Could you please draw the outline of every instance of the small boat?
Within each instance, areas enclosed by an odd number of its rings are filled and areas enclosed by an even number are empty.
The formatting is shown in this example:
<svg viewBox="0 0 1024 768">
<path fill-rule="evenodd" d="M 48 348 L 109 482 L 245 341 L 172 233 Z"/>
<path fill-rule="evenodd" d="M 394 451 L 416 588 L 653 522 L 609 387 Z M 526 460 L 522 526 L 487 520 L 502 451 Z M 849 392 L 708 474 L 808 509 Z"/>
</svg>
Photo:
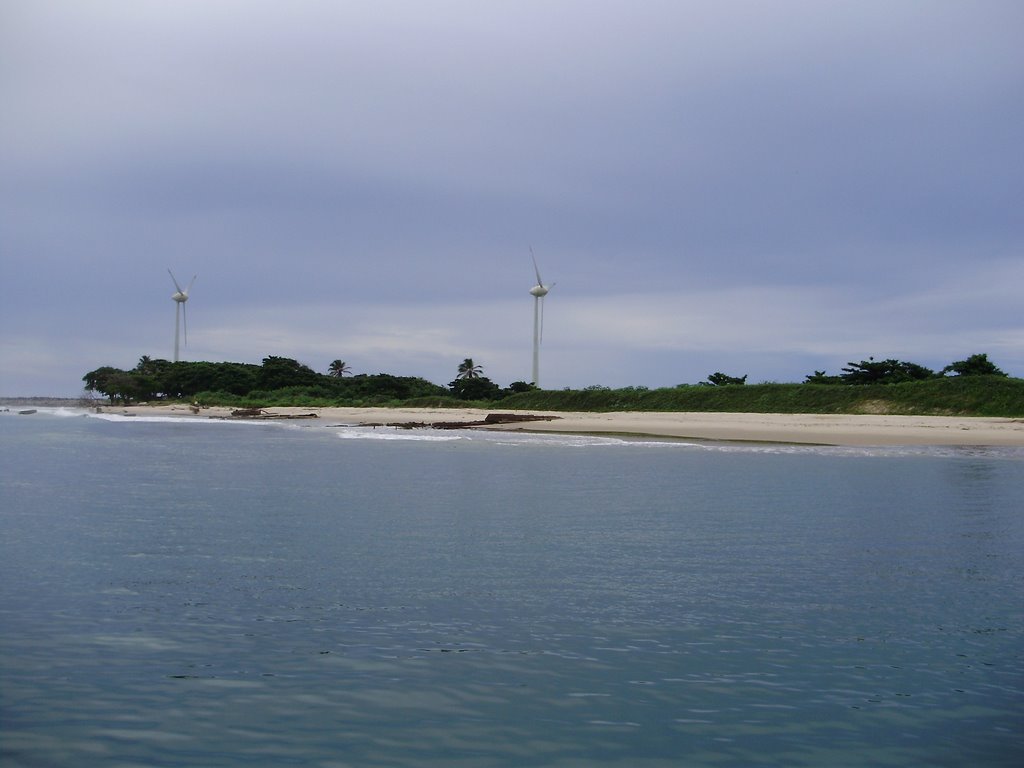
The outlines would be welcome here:
<svg viewBox="0 0 1024 768">
<path fill-rule="evenodd" d="M 19 416 L 20 415 L 31 415 L 37 413 L 37 409 L 25 409 L 27 410 L 22 410 L 18 411 Z"/>
</svg>

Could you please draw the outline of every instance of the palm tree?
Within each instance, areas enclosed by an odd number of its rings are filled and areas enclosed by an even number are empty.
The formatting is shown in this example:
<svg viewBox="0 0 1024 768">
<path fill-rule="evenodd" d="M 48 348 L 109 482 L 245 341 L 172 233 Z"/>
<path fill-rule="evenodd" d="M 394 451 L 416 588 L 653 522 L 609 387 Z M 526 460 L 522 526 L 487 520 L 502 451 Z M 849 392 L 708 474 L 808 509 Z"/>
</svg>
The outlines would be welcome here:
<svg viewBox="0 0 1024 768">
<path fill-rule="evenodd" d="M 457 379 L 472 379 L 481 377 L 484 369 L 479 365 L 475 365 L 471 358 L 466 358 L 458 367 Z"/>
<path fill-rule="evenodd" d="M 336 358 L 330 365 L 328 369 L 328 375 L 330 376 L 339 378 L 351 373 L 351 369 L 346 362 Z"/>
</svg>

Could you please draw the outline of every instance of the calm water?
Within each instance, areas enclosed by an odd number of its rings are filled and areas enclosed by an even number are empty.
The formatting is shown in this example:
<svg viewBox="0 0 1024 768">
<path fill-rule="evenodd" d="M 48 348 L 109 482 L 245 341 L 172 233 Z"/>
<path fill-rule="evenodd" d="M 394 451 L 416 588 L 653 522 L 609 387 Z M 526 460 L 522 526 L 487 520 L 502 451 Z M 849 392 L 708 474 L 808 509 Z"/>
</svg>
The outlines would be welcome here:
<svg viewBox="0 0 1024 768">
<path fill-rule="evenodd" d="M 31 417 L 0 413 L 0 764 L 7 766 L 1016 766 L 1024 764 L 1024 453 L 1018 449 L 843 449 L 739 446 L 471 433 L 414 433 L 338 427 L 102 418 L 43 411 Z"/>
</svg>

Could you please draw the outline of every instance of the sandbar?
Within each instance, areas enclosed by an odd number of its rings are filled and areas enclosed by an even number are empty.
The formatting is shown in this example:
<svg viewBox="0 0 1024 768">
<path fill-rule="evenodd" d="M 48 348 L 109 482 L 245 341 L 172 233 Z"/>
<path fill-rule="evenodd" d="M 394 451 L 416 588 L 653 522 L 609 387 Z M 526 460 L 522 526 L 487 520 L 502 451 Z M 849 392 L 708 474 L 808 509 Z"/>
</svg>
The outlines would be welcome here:
<svg viewBox="0 0 1024 768">
<path fill-rule="evenodd" d="M 263 410 L 270 417 L 291 417 L 315 414 L 317 425 L 406 424 L 425 424 L 462 422 L 479 424 L 490 413 L 516 413 L 552 417 L 547 420 L 472 427 L 478 429 L 611 435 L 626 435 L 714 441 L 737 441 L 850 446 L 932 445 L 937 446 L 1024 446 L 1024 418 L 869 415 L 671 412 L 612 412 L 608 413 L 502 410 L 499 403 L 494 409 L 424 408 L 331 408 L 272 407 Z M 103 406 L 103 410 L 109 413 L 187 415 L 211 418 L 231 418 L 231 408 L 215 407 L 195 409 L 180 404 L 147 406 Z"/>
</svg>

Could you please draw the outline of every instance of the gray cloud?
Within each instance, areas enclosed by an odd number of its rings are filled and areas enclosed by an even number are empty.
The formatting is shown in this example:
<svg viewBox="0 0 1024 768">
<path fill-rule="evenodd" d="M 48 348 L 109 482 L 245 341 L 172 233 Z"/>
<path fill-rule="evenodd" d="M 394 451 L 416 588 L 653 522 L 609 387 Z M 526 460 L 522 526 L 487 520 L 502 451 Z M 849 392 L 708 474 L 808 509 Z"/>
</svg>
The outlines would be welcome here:
<svg viewBox="0 0 1024 768">
<path fill-rule="evenodd" d="M 0 256 L 7 281 L 20 287 L 3 305 L 0 393 L 75 392 L 82 372 L 101 364 L 131 365 L 140 354 L 166 354 L 172 311 L 165 268 L 200 276 L 194 295 L 191 355 L 257 359 L 266 353 L 332 359 L 357 349 L 367 370 L 400 366 L 445 382 L 461 356 L 486 357 L 497 379 L 524 378 L 529 366 L 531 243 L 555 288 L 549 300 L 547 384 L 554 386 L 612 383 L 661 384 L 704 378 L 714 360 L 751 360 L 751 375 L 794 380 L 835 360 L 899 349 L 925 363 L 987 349 L 1002 366 L 1024 376 L 1021 324 L 1009 295 L 955 289 L 1014 274 L 1021 260 L 1024 163 L 1016 133 L 1024 119 L 1024 61 L 1017 38 L 1024 16 L 1018 3 L 690 3 L 660 2 L 391 3 L 133 2 L 60 3 L 7 2 L 0 16 Z"/>
</svg>

